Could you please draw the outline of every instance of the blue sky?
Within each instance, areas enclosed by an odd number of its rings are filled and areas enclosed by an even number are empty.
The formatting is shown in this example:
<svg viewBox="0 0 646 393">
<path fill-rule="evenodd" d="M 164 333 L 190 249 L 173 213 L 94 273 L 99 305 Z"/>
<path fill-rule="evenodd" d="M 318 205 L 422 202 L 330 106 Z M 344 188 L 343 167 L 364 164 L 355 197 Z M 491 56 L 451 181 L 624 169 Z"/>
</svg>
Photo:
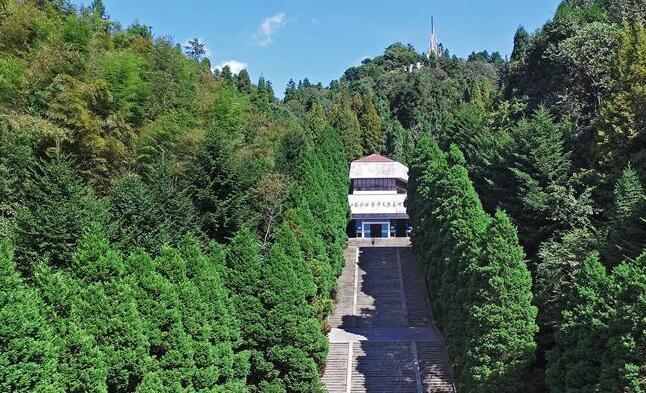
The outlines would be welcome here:
<svg viewBox="0 0 646 393">
<path fill-rule="evenodd" d="M 430 33 L 430 16 L 434 16 L 438 38 L 451 53 L 463 57 L 475 50 L 499 51 L 503 56 L 511 54 L 514 32 L 519 25 L 524 25 L 529 32 L 534 31 L 553 15 L 560 0 L 436 0 L 432 1 L 410 0 L 300 0 L 266 1 L 256 0 L 212 1 L 104 0 L 109 16 L 127 26 L 134 20 L 153 27 L 153 34 L 168 36 L 181 43 L 196 36 L 207 44 L 209 58 L 214 66 L 228 62 L 235 68 L 245 65 L 254 81 L 261 75 L 272 82 L 277 95 L 281 96 L 289 78 L 297 80 L 307 77 L 314 83 L 321 81 L 326 85 L 350 66 L 359 64 L 363 58 L 381 54 L 386 46 L 397 41 L 413 44 L 418 51 L 425 51 Z M 77 4 L 89 4 L 92 0 L 82 0 Z"/>
</svg>

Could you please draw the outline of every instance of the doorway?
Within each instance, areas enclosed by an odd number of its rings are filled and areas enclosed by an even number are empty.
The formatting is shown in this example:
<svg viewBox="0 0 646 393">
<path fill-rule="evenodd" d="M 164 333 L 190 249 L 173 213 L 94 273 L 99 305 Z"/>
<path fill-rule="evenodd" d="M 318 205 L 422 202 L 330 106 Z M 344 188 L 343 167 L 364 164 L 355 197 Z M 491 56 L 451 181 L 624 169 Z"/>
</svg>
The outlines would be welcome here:
<svg viewBox="0 0 646 393">
<path fill-rule="evenodd" d="M 390 232 L 389 227 L 390 223 L 388 222 L 362 222 L 362 238 L 379 238 L 390 237 Z"/>
</svg>

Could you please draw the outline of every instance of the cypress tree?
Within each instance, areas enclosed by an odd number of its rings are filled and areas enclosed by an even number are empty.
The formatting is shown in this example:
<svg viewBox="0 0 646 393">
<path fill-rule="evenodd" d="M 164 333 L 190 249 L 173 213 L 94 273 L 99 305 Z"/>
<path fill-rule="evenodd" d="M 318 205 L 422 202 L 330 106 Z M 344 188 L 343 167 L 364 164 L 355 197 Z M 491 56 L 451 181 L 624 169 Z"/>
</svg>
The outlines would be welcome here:
<svg viewBox="0 0 646 393">
<path fill-rule="evenodd" d="M 532 305 L 531 277 L 524 260 L 524 252 L 518 243 L 517 232 L 504 212 L 497 210 L 483 237 L 482 256 L 477 267 L 471 273 L 474 279 L 470 283 L 470 290 L 473 294 L 472 305 L 468 312 L 466 353 L 462 379 L 467 391 L 492 392 L 516 392 L 524 390 L 524 377 L 533 359 L 536 346 L 533 335 L 538 331 L 536 323 L 537 308 Z"/>
<path fill-rule="evenodd" d="M 100 393 L 107 392 L 107 378 L 108 372 L 105 356 L 95 338 L 84 326 L 85 320 L 75 315 L 83 287 L 73 276 L 70 271 L 56 269 L 44 263 L 39 263 L 34 270 L 33 284 L 38 290 L 46 306 L 48 321 L 53 328 L 55 337 L 55 341 L 58 345 L 58 371 L 61 377 L 61 382 L 64 391 L 72 391 Z"/>
<path fill-rule="evenodd" d="M 422 138 L 415 150 L 409 173 L 407 209 L 413 226 L 413 248 L 416 255 L 426 269 L 434 316 L 444 334 L 450 364 L 455 372 L 458 389 L 492 391 L 498 389 L 513 392 L 522 387 L 525 370 L 533 358 L 536 308 L 531 306 L 531 279 L 523 260 L 524 254 L 518 242 L 515 230 L 504 213 L 499 212 L 492 218 L 485 213 L 464 166 L 465 160 L 460 150 L 452 144 L 448 153 L 444 153 L 433 140 Z"/>
<path fill-rule="evenodd" d="M 602 356 L 601 374 L 599 376 L 599 390 L 609 392 L 637 392 L 644 389 L 644 377 L 646 373 L 646 367 L 643 360 L 646 356 L 646 338 L 643 333 L 646 329 L 646 322 L 643 317 L 646 313 L 646 301 L 644 297 L 646 293 L 646 253 L 643 253 L 633 261 L 631 260 L 624 261 L 613 270 L 613 298 L 615 310 L 608 324 L 608 333 L 609 337 L 606 350 Z"/>
<path fill-rule="evenodd" d="M 550 391 L 559 392 L 603 391 L 610 392 L 639 391 L 643 389 L 643 378 L 645 371 L 642 360 L 646 354 L 646 347 L 643 336 L 644 322 L 642 317 L 646 308 L 644 297 L 646 290 L 646 253 L 633 260 L 625 260 L 609 273 L 601 263 L 597 254 L 593 254 L 585 262 L 581 271 L 576 277 L 573 291 L 566 309 L 563 312 L 563 320 L 555 335 L 555 347 L 547 353 L 548 366 L 546 372 L 546 381 Z"/>
<path fill-rule="evenodd" d="M 236 317 L 240 322 L 242 341 L 241 349 L 251 350 L 251 368 L 249 378 L 250 384 L 257 384 L 265 380 L 271 380 L 274 370 L 259 349 L 265 347 L 270 335 L 264 322 L 265 310 L 260 299 L 263 266 L 260 251 L 261 243 L 257 236 L 247 229 L 243 227 L 232 239 L 227 248 L 226 261 L 226 268 L 223 275 L 225 285 L 231 294 Z"/>
<path fill-rule="evenodd" d="M 294 260 L 286 254 L 280 242 L 274 242 L 264 264 L 264 275 L 262 283 L 263 290 L 261 298 L 267 311 L 265 322 L 270 335 L 267 348 L 263 348 L 280 373 L 280 377 L 284 379 L 288 391 L 301 392 L 307 392 L 321 389 L 316 364 L 322 364 L 327 348 L 327 342 L 321 331 L 314 307 L 307 302 L 307 287 L 303 285 L 302 278 L 297 277 L 294 271 L 294 265 L 299 260 Z M 288 352 L 300 359 L 289 359 L 281 356 L 277 357 L 271 356 L 277 352 L 281 354 Z M 303 374 L 303 369 L 310 369 L 308 375 Z"/>
<path fill-rule="evenodd" d="M 613 286 L 605 268 L 600 262 L 597 254 L 592 254 L 584 263 L 580 272 L 577 276 L 573 291 L 563 312 L 563 320 L 555 334 L 555 347 L 547 353 L 546 382 L 551 392 L 573 392 L 594 391 L 598 376 L 601 370 L 601 359 L 599 355 L 603 353 L 608 337 L 608 322 L 613 309 L 604 293 Z"/>
<path fill-rule="evenodd" d="M 145 321 L 138 309 L 136 298 L 137 288 L 126 274 L 124 261 L 121 253 L 113 249 L 100 229 L 92 229 L 82 240 L 73 254 L 72 269 L 79 291 L 70 301 L 70 319 L 80 321 L 80 327 L 93 337 L 103 356 L 107 370 L 106 383 L 109 391 L 128 391 L 133 389 L 141 382 L 149 367 L 149 347 Z"/>
<path fill-rule="evenodd" d="M 14 266 L 11 249 L 6 242 L 0 241 L 0 391 L 23 393 L 30 392 L 64 392 L 57 369 L 58 346 L 55 344 L 53 331 L 45 317 L 45 308 L 37 292 L 23 283 Z"/>
<path fill-rule="evenodd" d="M 332 126 L 336 129 L 343 143 L 344 149 L 347 157 L 351 160 L 359 158 L 363 152 L 361 141 L 361 128 L 356 113 L 352 111 L 349 98 L 344 98 L 333 106 L 330 122 Z"/>
<path fill-rule="evenodd" d="M 364 102 L 359 119 L 362 131 L 362 137 L 363 153 L 367 155 L 380 152 L 383 144 L 382 129 L 382 123 L 374 105 L 371 97 L 367 97 Z"/>
</svg>

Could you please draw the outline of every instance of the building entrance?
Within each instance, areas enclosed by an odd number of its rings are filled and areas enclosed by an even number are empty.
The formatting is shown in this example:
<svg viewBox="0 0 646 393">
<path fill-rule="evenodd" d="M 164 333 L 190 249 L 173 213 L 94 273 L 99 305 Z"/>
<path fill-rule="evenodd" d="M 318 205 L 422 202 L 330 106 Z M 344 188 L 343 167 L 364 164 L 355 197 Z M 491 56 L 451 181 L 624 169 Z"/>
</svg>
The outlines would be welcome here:
<svg viewBox="0 0 646 393">
<path fill-rule="evenodd" d="M 389 224 L 388 222 L 362 222 L 362 238 L 381 238 L 390 237 Z"/>
</svg>

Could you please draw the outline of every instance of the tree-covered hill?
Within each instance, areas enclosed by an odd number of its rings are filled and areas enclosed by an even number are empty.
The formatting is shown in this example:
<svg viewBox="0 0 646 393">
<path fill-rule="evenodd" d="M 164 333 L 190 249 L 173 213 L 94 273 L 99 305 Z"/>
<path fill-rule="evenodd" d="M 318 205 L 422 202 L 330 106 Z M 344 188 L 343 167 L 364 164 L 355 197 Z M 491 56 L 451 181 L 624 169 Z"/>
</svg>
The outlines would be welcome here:
<svg viewBox="0 0 646 393">
<path fill-rule="evenodd" d="M 0 392 L 237 392 L 322 392 L 319 374 L 327 349 L 325 319 L 331 308 L 335 280 L 342 266 L 347 214 L 347 166 L 339 134 L 316 111 L 295 115 L 275 99 L 270 81 L 251 82 L 245 70 L 233 76 L 228 68 L 213 73 L 197 40 L 185 49 L 136 22 L 126 29 L 109 19 L 100 0 L 80 10 L 63 1 L 8 0 L 0 3 L 0 260 L 3 280 L 0 291 Z"/>
<path fill-rule="evenodd" d="M 399 42 L 348 70 L 328 87 L 305 80 L 288 83 L 283 101 L 275 98 L 272 83 L 262 78 L 253 84 L 246 71 L 212 70 L 199 39 L 183 47 L 139 22 L 125 28 L 112 20 L 100 0 L 80 9 L 63 0 L 0 0 L 0 392 L 323 392 L 319 376 L 327 350 L 325 334 L 346 243 L 348 161 L 375 151 L 409 164 L 410 170 L 408 208 L 412 223 L 414 252 L 426 273 L 436 319 L 445 336 L 450 363 L 460 392 L 643 392 L 646 388 L 646 269 L 644 251 L 646 239 L 646 7 L 642 0 L 565 0 L 552 20 L 533 34 L 519 27 L 510 60 L 484 50 L 461 59 L 444 50 L 430 58 Z"/>
</svg>

